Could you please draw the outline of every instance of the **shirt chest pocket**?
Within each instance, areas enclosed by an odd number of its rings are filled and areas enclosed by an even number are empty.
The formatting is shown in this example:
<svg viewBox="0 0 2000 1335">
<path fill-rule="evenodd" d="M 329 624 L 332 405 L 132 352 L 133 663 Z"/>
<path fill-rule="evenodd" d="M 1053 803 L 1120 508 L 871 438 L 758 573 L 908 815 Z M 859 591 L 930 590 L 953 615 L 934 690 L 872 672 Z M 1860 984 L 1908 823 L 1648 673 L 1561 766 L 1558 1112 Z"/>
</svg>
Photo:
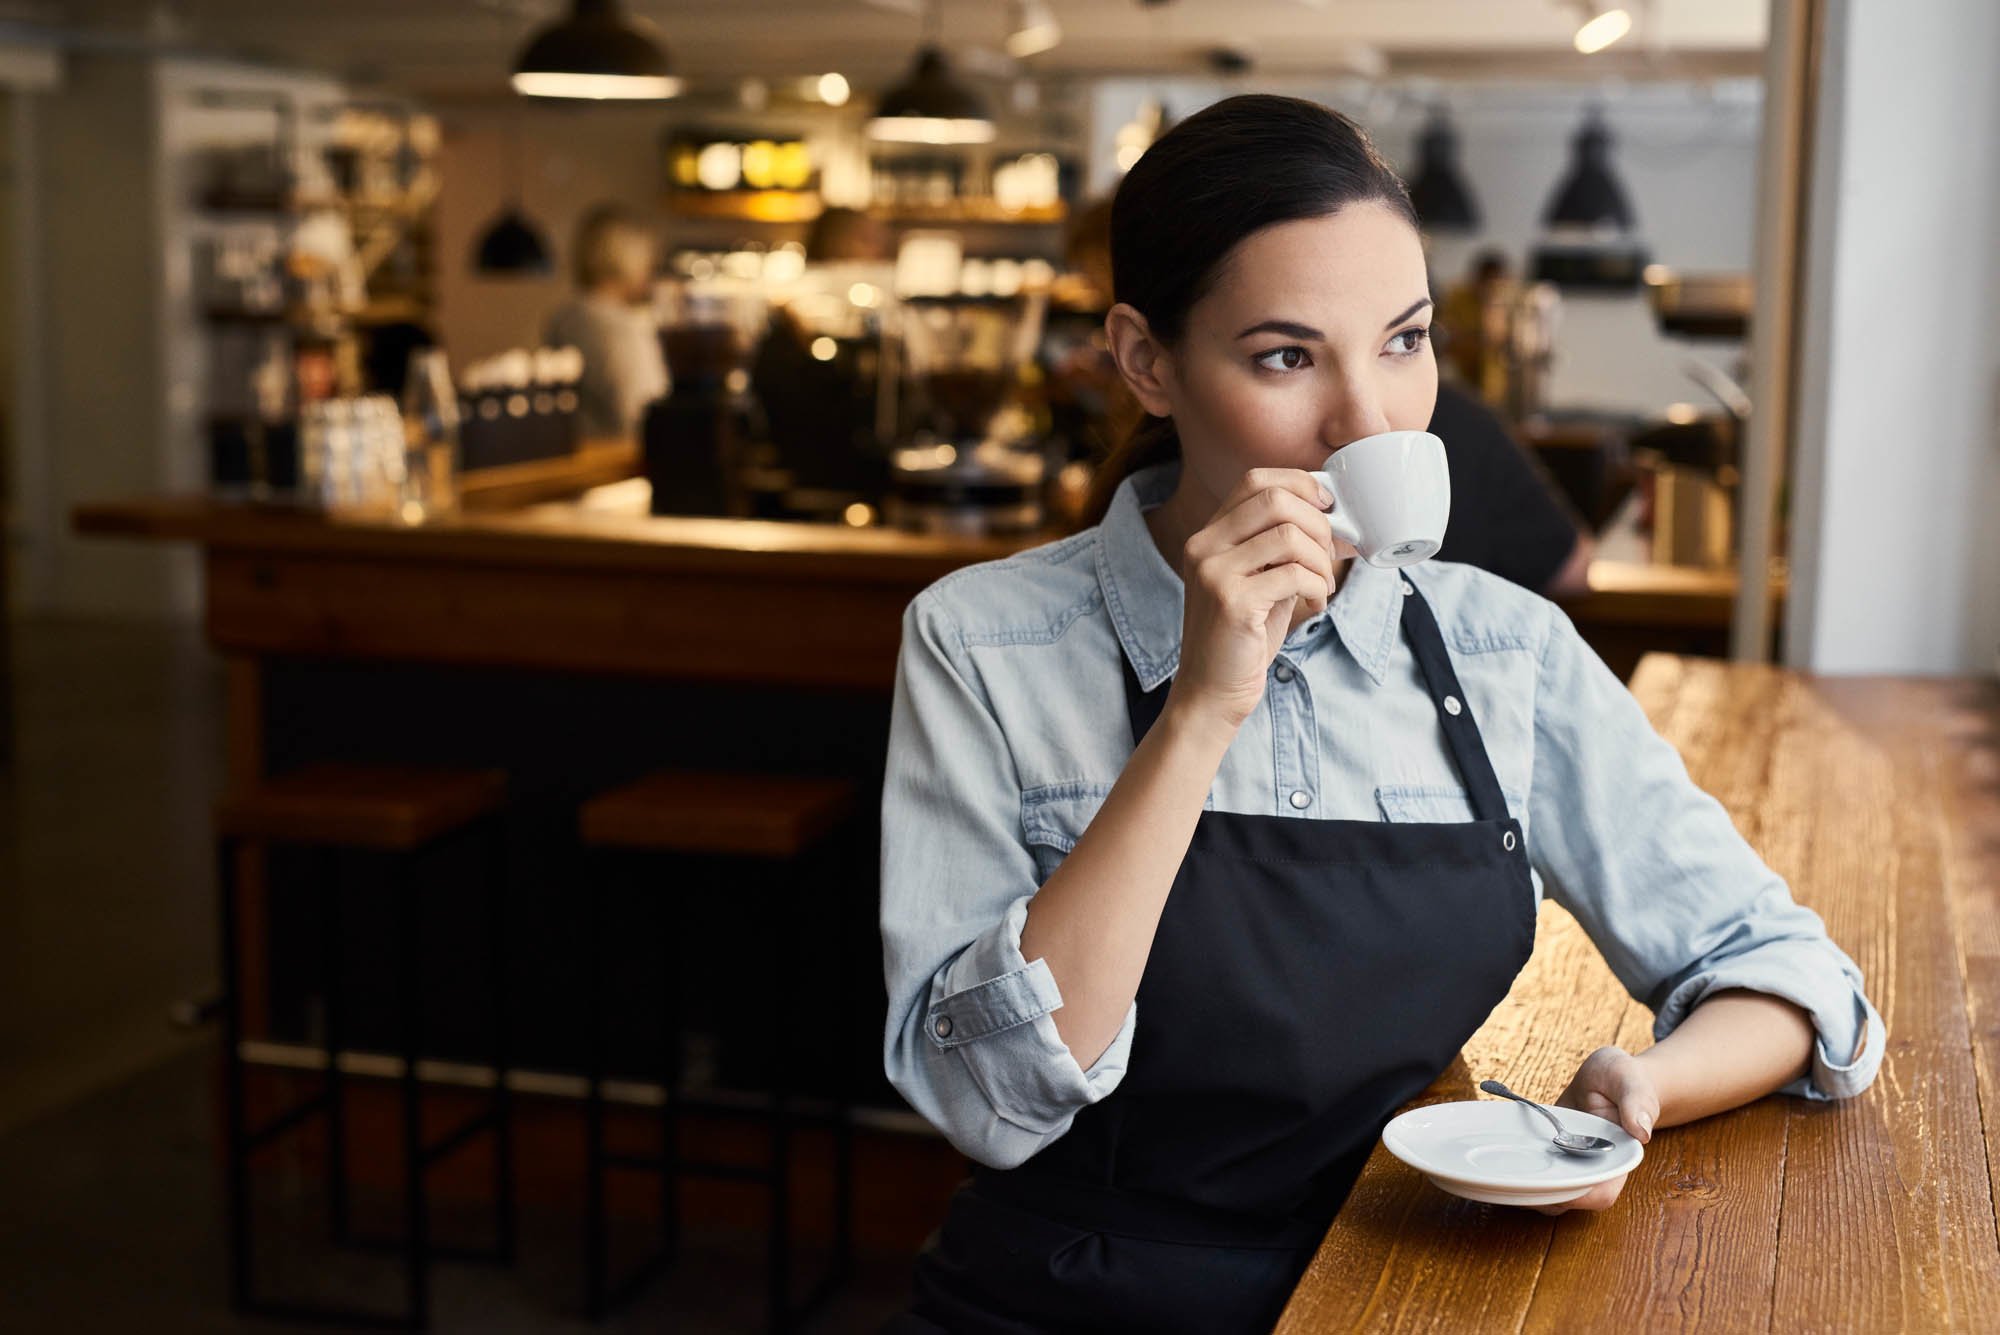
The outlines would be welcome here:
<svg viewBox="0 0 2000 1335">
<path fill-rule="evenodd" d="M 1113 786 L 1109 783 L 1079 782 L 1044 786 L 1027 790 L 1022 795 L 1023 837 L 1035 863 L 1038 885 L 1042 884 L 1064 860 L 1097 815 Z M 1213 794 L 1204 801 L 1204 809 L 1213 808 Z"/>
<path fill-rule="evenodd" d="M 1035 788 L 1024 791 L 1022 797 L 1023 838 L 1035 862 L 1037 885 L 1043 883 L 1068 854 L 1099 811 L 1112 786 L 1107 783 L 1076 782 Z"/>
</svg>

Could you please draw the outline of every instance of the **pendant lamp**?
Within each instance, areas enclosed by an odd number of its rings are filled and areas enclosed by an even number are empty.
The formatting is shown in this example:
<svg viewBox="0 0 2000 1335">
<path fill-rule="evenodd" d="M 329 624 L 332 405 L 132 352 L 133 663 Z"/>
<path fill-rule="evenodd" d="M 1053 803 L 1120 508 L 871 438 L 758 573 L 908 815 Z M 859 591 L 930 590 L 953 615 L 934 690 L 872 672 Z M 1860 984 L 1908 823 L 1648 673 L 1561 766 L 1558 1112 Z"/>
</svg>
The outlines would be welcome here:
<svg viewBox="0 0 2000 1335">
<path fill-rule="evenodd" d="M 498 218 L 483 231 L 475 247 L 473 265 L 476 274 L 492 277 L 521 277 L 545 275 L 553 270 L 550 247 L 539 229 L 524 213 L 521 201 L 520 138 L 518 115 L 510 125 L 508 145 L 508 201 Z"/>
<path fill-rule="evenodd" d="M 1479 210 L 1457 167 L 1458 145 L 1457 135 L 1442 105 L 1434 107 L 1429 120 L 1419 138 L 1419 168 L 1410 187 L 1411 201 L 1424 228 L 1434 231 L 1474 231 L 1480 224 Z"/>
<path fill-rule="evenodd" d="M 617 0 L 574 0 L 570 17 L 538 32 L 517 59 L 511 81 L 516 92 L 529 96 L 580 99 L 663 99 L 680 93 L 684 82 L 673 75 L 670 60 L 657 28 L 649 21 L 625 15 Z"/>
<path fill-rule="evenodd" d="M 1536 279 L 1568 288 L 1634 291 L 1640 286 L 1650 253 L 1635 235 L 1635 214 L 1610 162 L 1611 135 L 1598 111 L 1592 108 L 1574 139 L 1572 157 L 1567 172 L 1545 206 L 1543 221 L 1549 237 L 1533 250 L 1531 270 Z"/>
<path fill-rule="evenodd" d="M 1635 220 L 1628 198 L 1613 172 L 1610 157 L 1612 137 L 1599 112 L 1592 110 L 1572 141 L 1572 157 L 1566 174 L 1546 204 L 1543 221 L 1548 226 L 1612 226 L 1630 232 Z"/>
<path fill-rule="evenodd" d="M 940 14 L 935 0 L 927 12 L 927 40 L 919 50 L 910 75 L 883 95 L 867 128 L 868 137 L 878 140 L 942 145 L 991 142 L 996 128 L 982 96 L 953 77 L 938 38 Z"/>
</svg>

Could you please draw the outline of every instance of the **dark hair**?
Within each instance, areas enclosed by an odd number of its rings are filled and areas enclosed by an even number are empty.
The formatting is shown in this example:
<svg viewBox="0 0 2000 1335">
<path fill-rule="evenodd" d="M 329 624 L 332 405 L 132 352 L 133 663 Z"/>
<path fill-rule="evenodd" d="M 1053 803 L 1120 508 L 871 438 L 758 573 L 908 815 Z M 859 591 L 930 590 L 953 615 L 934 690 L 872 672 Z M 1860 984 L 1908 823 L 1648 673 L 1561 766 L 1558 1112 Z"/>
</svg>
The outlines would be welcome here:
<svg viewBox="0 0 2000 1335">
<path fill-rule="evenodd" d="M 1176 125 L 1146 150 L 1119 185 L 1111 210 L 1111 253 L 1114 301 L 1129 303 L 1145 317 L 1154 335 L 1170 345 L 1181 339 L 1189 309 L 1206 293 L 1226 257 L 1244 238 L 1269 225 L 1332 214 L 1353 203 L 1380 202 L 1418 227 L 1405 186 L 1374 149 L 1365 132 L 1347 116 L 1310 101 L 1264 93 L 1225 98 Z M 1099 465 L 1083 512 L 1086 525 L 1101 520 L 1119 483 L 1140 468 L 1179 456 L 1179 440 L 1171 419 L 1142 414 Z"/>
</svg>

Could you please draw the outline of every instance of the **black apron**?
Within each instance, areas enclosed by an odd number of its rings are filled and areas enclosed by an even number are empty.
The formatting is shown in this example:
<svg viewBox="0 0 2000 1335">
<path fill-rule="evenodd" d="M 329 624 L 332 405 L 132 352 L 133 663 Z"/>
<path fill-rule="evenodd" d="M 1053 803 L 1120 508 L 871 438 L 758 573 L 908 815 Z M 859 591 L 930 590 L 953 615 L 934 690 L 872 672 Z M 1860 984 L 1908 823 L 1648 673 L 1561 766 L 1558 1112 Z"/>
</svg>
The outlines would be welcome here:
<svg viewBox="0 0 2000 1335">
<path fill-rule="evenodd" d="M 1512 819 L 1429 606 L 1405 579 L 1402 621 L 1476 817 L 1465 823 L 1410 824 L 1202 812 L 1166 903 L 1137 995 L 1138 1018 L 1125 1076 L 1111 1095 L 1079 1112 L 1068 1131 L 1013 1171 L 977 1169 L 918 1262 L 912 1312 L 891 1329 L 972 1335 L 1047 1331 L 1268 1332 L 1391 1116 L 1442 1072 L 1502 998 L 1532 952 L 1536 911 L 1521 830 Z M 1129 662 L 1124 669 L 1135 745 L 1161 714 L 1169 683 L 1145 694 Z"/>
</svg>

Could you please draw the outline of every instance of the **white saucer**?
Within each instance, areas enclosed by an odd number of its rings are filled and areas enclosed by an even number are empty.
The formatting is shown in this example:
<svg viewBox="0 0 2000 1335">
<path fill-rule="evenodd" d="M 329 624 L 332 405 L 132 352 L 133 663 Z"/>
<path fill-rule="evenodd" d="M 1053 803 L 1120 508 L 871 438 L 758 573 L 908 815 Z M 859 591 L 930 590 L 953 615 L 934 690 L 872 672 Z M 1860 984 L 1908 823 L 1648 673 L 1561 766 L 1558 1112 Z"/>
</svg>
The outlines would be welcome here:
<svg viewBox="0 0 2000 1335">
<path fill-rule="evenodd" d="M 1555 1107 L 1551 1109 L 1567 1130 L 1611 1140 L 1615 1148 L 1590 1158 L 1563 1153 L 1550 1142 L 1553 1132 L 1546 1120 L 1529 1107 L 1500 1098 L 1429 1105 L 1405 1112 L 1388 1123 L 1381 1137 L 1388 1150 L 1446 1192 L 1476 1201 L 1523 1206 L 1554 1204 L 1576 1199 L 1593 1186 L 1630 1171 L 1643 1160 L 1643 1145 L 1613 1122 L 1574 1109 Z"/>
</svg>

